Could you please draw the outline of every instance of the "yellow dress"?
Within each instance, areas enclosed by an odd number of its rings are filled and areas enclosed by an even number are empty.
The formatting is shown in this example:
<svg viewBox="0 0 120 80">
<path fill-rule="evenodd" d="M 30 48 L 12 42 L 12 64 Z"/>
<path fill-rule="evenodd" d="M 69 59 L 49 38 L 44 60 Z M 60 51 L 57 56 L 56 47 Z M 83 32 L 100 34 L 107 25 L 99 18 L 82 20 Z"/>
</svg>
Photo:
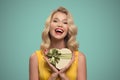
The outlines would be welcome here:
<svg viewBox="0 0 120 80">
<path fill-rule="evenodd" d="M 52 73 L 52 72 L 46 61 L 44 59 L 44 52 L 43 54 L 42 50 L 37 50 L 36 52 L 38 60 L 39 76 L 39 79 L 42 80 L 48 80 L 48 79 Z M 69 79 L 70 80 L 76 80 L 77 79 L 77 75 L 78 61 L 78 56 L 79 52 L 77 51 L 75 51 L 75 60 L 67 71 L 66 70 L 66 75 Z M 58 80 L 60 80 L 59 76 L 57 79 Z"/>
</svg>

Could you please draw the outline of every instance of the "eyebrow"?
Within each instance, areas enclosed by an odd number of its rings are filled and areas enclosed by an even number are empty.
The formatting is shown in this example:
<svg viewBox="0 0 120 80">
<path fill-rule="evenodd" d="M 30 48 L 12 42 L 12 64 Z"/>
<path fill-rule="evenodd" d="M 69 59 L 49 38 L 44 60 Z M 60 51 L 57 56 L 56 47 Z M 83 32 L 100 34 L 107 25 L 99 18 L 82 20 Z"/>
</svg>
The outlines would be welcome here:
<svg viewBox="0 0 120 80">
<path fill-rule="evenodd" d="M 57 18 L 53 18 L 53 21 L 55 19 L 60 20 Z M 67 19 L 62 19 L 65 20 L 67 21 Z"/>
</svg>

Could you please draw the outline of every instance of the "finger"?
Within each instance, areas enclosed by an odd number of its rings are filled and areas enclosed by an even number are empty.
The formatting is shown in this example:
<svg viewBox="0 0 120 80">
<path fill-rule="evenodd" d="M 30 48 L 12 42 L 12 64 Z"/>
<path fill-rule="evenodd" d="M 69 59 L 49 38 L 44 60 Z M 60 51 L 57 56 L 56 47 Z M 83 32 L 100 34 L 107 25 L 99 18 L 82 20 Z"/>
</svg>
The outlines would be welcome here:
<svg viewBox="0 0 120 80">
<path fill-rule="evenodd" d="M 52 67 L 54 66 L 50 63 L 48 58 L 44 57 L 44 58 L 47 62 L 50 67 Z"/>
<path fill-rule="evenodd" d="M 44 57 L 44 58 L 47 62 L 50 67 L 54 72 L 58 72 L 58 70 L 50 63 L 48 58 Z"/>
<path fill-rule="evenodd" d="M 57 76 L 58 78 L 58 73 L 52 73 L 49 79 L 47 80 L 56 80 Z"/>
<path fill-rule="evenodd" d="M 46 48 L 44 51 L 45 56 L 46 54 L 47 56 L 48 51 Z"/>
</svg>

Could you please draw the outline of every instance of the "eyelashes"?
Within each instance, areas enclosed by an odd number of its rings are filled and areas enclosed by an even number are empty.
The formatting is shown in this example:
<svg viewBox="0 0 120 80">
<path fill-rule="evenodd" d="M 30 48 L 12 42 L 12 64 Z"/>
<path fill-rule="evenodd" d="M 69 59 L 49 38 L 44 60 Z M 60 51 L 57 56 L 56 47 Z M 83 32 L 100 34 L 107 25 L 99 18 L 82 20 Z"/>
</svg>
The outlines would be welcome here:
<svg viewBox="0 0 120 80">
<path fill-rule="evenodd" d="M 53 20 L 53 22 L 57 23 L 58 21 L 57 20 Z"/>
<path fill-rule="evenodd" d="M 53 20 L 52 22 L 56 23 L 60 22 L 58 20 Z M 63 24 L 68 24 L 68 22 L 66 21 L 62 21 Z"/>
<path fill-rule="evenodd" d="M 69 24 L 67 22 L 63 22 L 65 24 Z"/>
</svg>

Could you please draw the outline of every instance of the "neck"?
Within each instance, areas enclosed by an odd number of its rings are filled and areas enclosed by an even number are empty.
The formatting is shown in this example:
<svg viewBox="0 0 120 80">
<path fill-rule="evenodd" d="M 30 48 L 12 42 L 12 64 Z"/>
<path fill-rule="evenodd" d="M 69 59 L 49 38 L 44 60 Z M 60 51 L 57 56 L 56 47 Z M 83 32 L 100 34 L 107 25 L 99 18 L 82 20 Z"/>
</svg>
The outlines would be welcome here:
<svg viewBox="0 0 120 80">
<path fill-rule="evenodd" d="M 51 42 L 50 48 L 56 48 L 61 49 L 66 47 L 64 39 L 60 40 L 58 40 L 52 39 Z"/>
</svg>

